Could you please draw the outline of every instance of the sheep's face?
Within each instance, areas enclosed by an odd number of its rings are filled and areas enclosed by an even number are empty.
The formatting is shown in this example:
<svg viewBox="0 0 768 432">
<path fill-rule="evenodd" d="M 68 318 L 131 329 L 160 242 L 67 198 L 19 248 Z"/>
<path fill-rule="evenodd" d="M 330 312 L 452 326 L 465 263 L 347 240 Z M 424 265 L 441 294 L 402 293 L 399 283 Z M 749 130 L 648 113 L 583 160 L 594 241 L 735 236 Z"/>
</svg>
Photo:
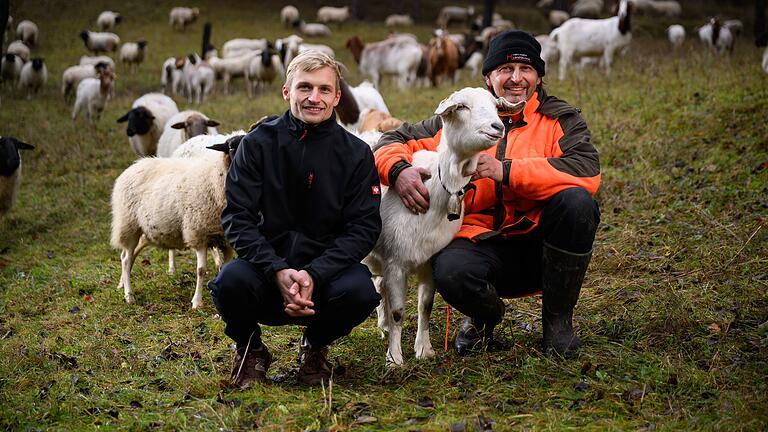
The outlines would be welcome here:
<svg viewBox="0 0 768 432">
<path fill-rule="evenodd" d="M 35 148 L 32 145 L 24 143 L 13 137 L 0 137 L 0 176 L 8 177 L 12 175 L 20 165 L 20 156 L 18 150 L 23 149 L 29 150 Z"/>
<path fill-rule="evenodd" d="M 440 103 L 435 113 L 441 116 L 443 123 L 443 134 L 450 134 L 452 138 L 448 142 L 454 152 L 462 157 L 468 157 L 493 146 L 503 136 L 504 127 L 499 117 L 499 112 L 520 111 L 525 102 L 511 104 L 503 98 L 496 98 L 487 91 L 481 88 L 465 88 L 454 93 Z"/>
<path fill-rule="evenodd" d="M 214 127 L 219 126 L 219 122 L 211 119 L 208 119 L 198 114 L 193 114 L 188 116 L 186 121 L 176 123 L 170 126 L 175 129 L 184 129 L 187 136 L 186 139 L 192 138 L 199 135 L 208 134 L 208 127 Z"/>
<path fill-rule="evenodd" d="M 522 101 L 527 101 L 535 92 L 537 86 L 541 83 L 541 79 L 533 66 L 525 63 L 516 62 L 512 62 L 501 65 L 489 73 L 485 79 L 488 88 L 493 90 L 496 95 L 504 98 L 508 101 L 514 104 Z"/>
<path fill-rule="evenodd" d="M 149 110 L 142 106 L 140 106 L 131 110 L 123 116 L 118 119 L 117 122 L 128 122 L 126 130 L 127 136 L 131 137 L 135 135 L 144 135 L 149 132 L 155 118 Z"/>
</svg>

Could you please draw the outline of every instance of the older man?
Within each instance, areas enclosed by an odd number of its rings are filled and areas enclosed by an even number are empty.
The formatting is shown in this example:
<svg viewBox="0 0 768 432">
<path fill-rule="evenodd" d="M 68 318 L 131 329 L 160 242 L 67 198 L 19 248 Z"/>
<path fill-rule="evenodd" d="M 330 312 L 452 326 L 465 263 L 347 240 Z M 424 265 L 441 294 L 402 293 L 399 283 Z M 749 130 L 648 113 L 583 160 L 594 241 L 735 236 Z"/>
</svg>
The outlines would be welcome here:
<svg viewBox="0 0 768 432">
<path fill-rule="evenodd" d="M 476 347 L 485 347 L 492 339 L 494 327 L 501 322 L 505 309 L 502 299 L 542 293 L 543 348 L 547 353 L 570 354 L 581 345 L 572 327 L 572 315 L 592 253 L 592 246 L 599 221 L 599 210 L 593 198 L 600 181 L 599 161 L 586 124 L 575 108 L 545 92 L 542 81 L 545 71 L 540 45 L 529 33 L 513 30 L 502 33 L 492 40 L 482 71 L 488 91 L 511 102 L 526 101 L 523 112 L 503 118 L 505 135 L 496 146 L 482 154 L 473 177 L 475 187 L 466 194 L 463 224 L 453 241 L 433 258 L 433 273 L 437 290 L 447 302 L 467 316 L 460 326 L 455 342 L 456 352 L 463 354 Z M 433 117 L 418 124 L 407 124 L 383 136 L 377 145 L 376 164 L 382 182 L 393 186 L 406 206 L 414 212 L 425 212 L 429 205 L 429 195 L 422 181 L 427 172 L 410 165 L 413 153 L 421 149 L 436 150 L 442 125 L 439 117 Z"/>
<path fill-rule="evenodd" d="M 256 382 L 265 382 L 272 357 L 261 339 L 260 324 L 275 325 L 295 324 L 306 326 L 300 347 L 298 380 L 306 384 L 317 384 L 331 378 L 332 368 L 327 359 L 327 345 L 348 334 L 370 314 L 381 300 L 373 286 L 368 269 L 359 262 L 372 250 L 381 230 L 379 181 L 370 147 L 337 125 L 334 110 L 340 98 L 338 65 L 332 58 L 316 51 L 306 51 L 289 63 L 282 93 L 290 108 L 284 115 L 266 120 L 243 138 L 230 168 L 226 182 L 226 205 L 221 215 L 226 236 L 240 257 L 225 266 L 209 286 L 216 306 L 226 324 L 225 333 L 238 344 L 232 374 L 233 383 L 243 389 Z"/>
</svg>

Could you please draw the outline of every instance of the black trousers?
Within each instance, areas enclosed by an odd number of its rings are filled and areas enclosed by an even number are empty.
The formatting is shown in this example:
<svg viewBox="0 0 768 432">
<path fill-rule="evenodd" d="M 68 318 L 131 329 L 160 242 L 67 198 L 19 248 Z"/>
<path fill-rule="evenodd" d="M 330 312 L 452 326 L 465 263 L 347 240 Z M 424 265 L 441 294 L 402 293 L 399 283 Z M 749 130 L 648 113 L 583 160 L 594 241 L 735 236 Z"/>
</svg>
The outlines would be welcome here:
<svg viewBox="0 0 768 432">
<path fill-rule="evenodd" d="M 226 264 L 215 278 L 208 284 L 214 303 L 226 325 L 225 334 L 234 340 L 239 348 L 245 347 L 250 339 L 251 348 L 258 348 L 261 344 L 261 332 L 259 324 L 275 326 L 290 324 L 306 326 L 305 335 L 311 347 L 324 347 L 340 337 L 348 335 L 354 327 L 363 322 L 379 303 L 380 297 L 372 284 L 370 271 L 362 264 L 356 264 L 342 271 L 336 278 L 321 286 L 314 286 L 312 298 L 315 314 L 308 317 L 291 317 L 284 312 L 283 299 L 275 282 L 266 278 L 261 271 L 249 262 L 238 258 Z"/>
<path fill-rule="evenodd" d="M 541 291 L 542 261 L 542 250 L 544 243 L 568 252 L 581 254 L 591 251 L 600 216 L 597 204 L 584 188 L 574 187 L 561 191 L 550 199 L 543 211 L 538 225 L 532 232 L 504 239 L 499 236 L 474 243 L 465 239 L 455 239 L 433 258 L 433 275 L 436 288 L 446 302 L 464 314 L 484 324 L 495 325 L 501 321 L 505 308 L 500 298 L 519 297 Z"/>
</svg>

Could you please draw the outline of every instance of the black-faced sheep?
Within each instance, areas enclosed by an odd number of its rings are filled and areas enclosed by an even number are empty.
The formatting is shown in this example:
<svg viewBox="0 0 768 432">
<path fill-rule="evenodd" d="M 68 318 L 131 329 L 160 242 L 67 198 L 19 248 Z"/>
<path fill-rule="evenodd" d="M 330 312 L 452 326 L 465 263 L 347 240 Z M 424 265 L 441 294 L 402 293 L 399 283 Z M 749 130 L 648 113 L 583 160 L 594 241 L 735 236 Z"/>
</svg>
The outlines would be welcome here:
<svg viewBox="0 0 768 432">
<path fill-rule="evenodd" d="M 21 181 L 21 172 L 22 164 L 19 150 L 29 150 L 34 149 L 34 146 L 23 142 L 14 137 L 4 136 L 0 138 L 0 217 L 4 216 L 12 207 L 16 199 Z"/>
</svg>

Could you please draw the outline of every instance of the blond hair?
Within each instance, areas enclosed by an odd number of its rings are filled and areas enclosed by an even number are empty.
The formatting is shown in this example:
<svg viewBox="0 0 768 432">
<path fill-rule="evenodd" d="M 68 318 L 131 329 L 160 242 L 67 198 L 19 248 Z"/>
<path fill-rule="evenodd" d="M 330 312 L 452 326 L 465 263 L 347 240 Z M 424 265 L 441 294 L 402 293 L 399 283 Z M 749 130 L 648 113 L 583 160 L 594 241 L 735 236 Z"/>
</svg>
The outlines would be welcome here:
<svg viewBox="0 0 768 432">
<path fill-rule="evenodd" d="M 286 79 L 285 86 L 290 88 L 294 74 L 298 70 L 305 72 L 312 72 L 329 66 L 334 72 L 336 76 L 336 81 L 335 85 L 338 92 L 340 84 L 339 82 L 341 74 L 338 62 L 326 54 L 316 50 L 307 50 L 296 56 L 289 64 L 286 71 Z"/>
</svg>

